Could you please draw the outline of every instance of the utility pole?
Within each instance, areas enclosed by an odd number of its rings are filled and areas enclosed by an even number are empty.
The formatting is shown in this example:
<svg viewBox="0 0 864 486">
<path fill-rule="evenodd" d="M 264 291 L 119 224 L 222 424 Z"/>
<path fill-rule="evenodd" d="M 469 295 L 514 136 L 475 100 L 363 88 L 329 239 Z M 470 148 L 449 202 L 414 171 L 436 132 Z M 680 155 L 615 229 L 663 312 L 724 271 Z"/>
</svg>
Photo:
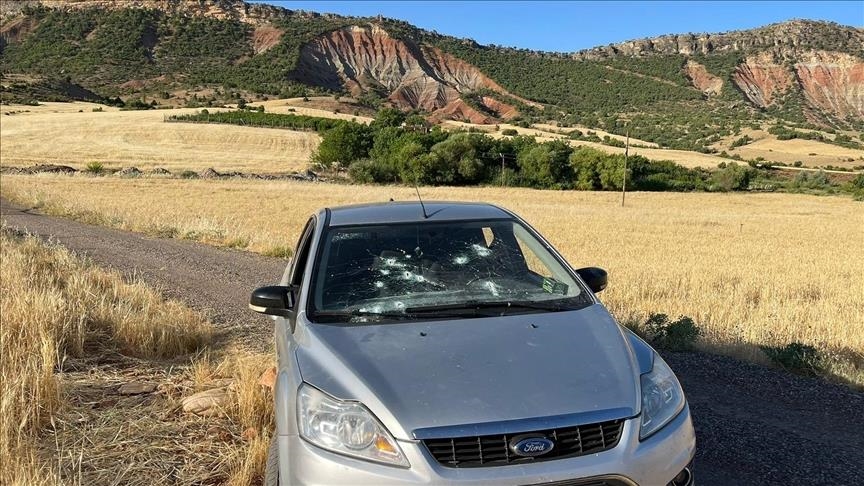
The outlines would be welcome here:
<svg viewBox="0 0 864 486">
<path fill-rule="evenodd" d="M 505 156 L 503 152 L 499 152 L 500 157 L 501 155 L 502 167 L 501 177 L 502 181 L 502 187 L 506 186 L 505 171 Z"/>
<path fill-rule="evenodd" d="M 626 135 L 625 153 L 624 166 L 623 178 L 622 189 L 622 199 L 621 203 L 622 207 L 624 207 L 626 191 L 627 169 L 628 164 L 629 148 L 629 123 L 628 125 Z"/>
</svg>

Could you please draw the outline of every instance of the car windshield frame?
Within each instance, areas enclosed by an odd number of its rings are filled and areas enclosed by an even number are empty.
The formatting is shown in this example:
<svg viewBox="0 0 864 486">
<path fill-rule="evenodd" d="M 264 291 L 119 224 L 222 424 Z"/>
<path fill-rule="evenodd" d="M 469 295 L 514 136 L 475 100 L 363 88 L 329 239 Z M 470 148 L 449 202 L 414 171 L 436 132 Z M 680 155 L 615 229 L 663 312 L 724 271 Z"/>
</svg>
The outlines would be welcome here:
<svg viewBox="0 0 864 486">
<path fill-rule="evenodd" d="M 542 235 L 523 220 L 515 218 L 458 219 L 442 221 L 416 221 L 393 223 L 369 223 L 329 226 L 323 227 L 315 248 L 314 259 L 308 284 L 304 286 L 306 295 L 305 302 L 306 319 L 313 324 L 356 326 L 379 324 L 392 324 L 409 322 L 493 317 L 523 313 L 557 312 L 582 309 L 596 303 L 595 297 L 573 269 Z M 367 228 L 422 227 L 471 225 L 479 227 L 503 224 L 512 225 L 514 242 L 518 241 L 515 229 L 520 227 L 524 234 L 536 242 L 536 248 L 528 248 L 532 252 L 542 251 L 572 282 L 574 289 L 579 291 L 573 295 L 564 295 L 557 299 L 543 299 L 527 301 L 519 299 L 502 299 L 496 302 L 491 299 L 483 300 L 466 300 L 454 302 L 441 302 L 440 311 L 431 310 L 428 305 L 406 306 L 407 312 L 398 313 L 388 308 L 375 313 L 366 309 L 345 307 L 341 313 L 338 309 L 316 308 L 317 295 L 323 285 L 319 280 L 326 277 L 322 268 L 326 251 L 332 242 L 334 232 L 357 232 Z M 543 278 L 543 289 L 551 293 L 545 286 L 547 278 Z M 380 299 L 392 299 L 398 296 L 388 296 Z M 415 307 L 423 312 L 410 312 Z"/>
</svg>

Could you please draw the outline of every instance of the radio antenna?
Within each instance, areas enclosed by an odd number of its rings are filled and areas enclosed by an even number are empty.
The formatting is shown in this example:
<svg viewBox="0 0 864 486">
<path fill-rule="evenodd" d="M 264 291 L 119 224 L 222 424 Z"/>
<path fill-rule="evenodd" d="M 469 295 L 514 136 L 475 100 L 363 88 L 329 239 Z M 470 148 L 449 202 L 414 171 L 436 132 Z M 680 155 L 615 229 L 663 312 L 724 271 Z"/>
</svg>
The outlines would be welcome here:
<svg viewBox="0 0 864 486">
<path fill-rule="evenodd" d="M 428 219 L 429 215 L 427 213 L 425 209 L 425 206 L 423 202 L 419 192 L 419 188 L 415 180 L 415 190 L 417 194 L 419 202 L 420 202 L 424 218 L 424 219 Z"/>
</svg>

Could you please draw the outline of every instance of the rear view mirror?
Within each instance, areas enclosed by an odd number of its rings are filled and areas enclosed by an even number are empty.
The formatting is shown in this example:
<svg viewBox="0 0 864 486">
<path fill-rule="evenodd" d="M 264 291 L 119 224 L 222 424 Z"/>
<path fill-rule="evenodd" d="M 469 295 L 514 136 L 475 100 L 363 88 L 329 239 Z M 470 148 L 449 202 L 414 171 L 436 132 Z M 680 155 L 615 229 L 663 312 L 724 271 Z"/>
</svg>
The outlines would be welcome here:
<svg viewBox="0 0 864 486">
<path fill-rule="evenodd" d="M 597 267 L 586 267 L 576 270 L 576 272 L 594 293 L 598 293 L 606 288 L 608 283 L 608 275 L 606 271 Z"/>
<path fill-rule="evenodd" d="M 263 314 L 284 317 L 288 317 L 294 306 L 294 288 L 286 286 L 265 286 L 257 289 L 252 292 L 250 299 L 249 308 L 254 311 Z"/>
</svg>

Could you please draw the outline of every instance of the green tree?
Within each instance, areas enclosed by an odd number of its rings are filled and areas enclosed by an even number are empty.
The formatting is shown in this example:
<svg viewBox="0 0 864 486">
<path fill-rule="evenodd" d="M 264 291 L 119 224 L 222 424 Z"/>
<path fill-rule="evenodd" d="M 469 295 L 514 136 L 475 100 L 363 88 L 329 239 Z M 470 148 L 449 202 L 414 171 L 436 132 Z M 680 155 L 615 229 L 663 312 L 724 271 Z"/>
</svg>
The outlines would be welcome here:
<svg viewBox="0 0 864 486">
<path fill-rule="evenodd" d="M 324 167 L 335 165 L 341 167 L 346 168 L 354 161 L 368 156 L 372 141 L 372 132 L 368 126 L 356 123 L 339 123 L 333 128 L 325 132 L 317 150 L 313 155 L 312 160 L 317 164 Z"/>
<path fill-rule="evenodd" d="M 385 107 L 379 110 L 376 115 L 374 121 L 370 124 L 374 129 L 378 129 L 386 127 L 400 127 L 406 119 L 406 114 L 396 108 Z"/>
<path fill-rule="evenodd" d="M 531 187 L 546 188 L 565 188 L 570 186 L 573 174 L 568 160 L 573 149 L 565 142 L 557 140 L 551 142 L 547 142 L 526 148 L 518 154 L 517 160 L 521 173 L 522 181 Z"/>
</svg>

